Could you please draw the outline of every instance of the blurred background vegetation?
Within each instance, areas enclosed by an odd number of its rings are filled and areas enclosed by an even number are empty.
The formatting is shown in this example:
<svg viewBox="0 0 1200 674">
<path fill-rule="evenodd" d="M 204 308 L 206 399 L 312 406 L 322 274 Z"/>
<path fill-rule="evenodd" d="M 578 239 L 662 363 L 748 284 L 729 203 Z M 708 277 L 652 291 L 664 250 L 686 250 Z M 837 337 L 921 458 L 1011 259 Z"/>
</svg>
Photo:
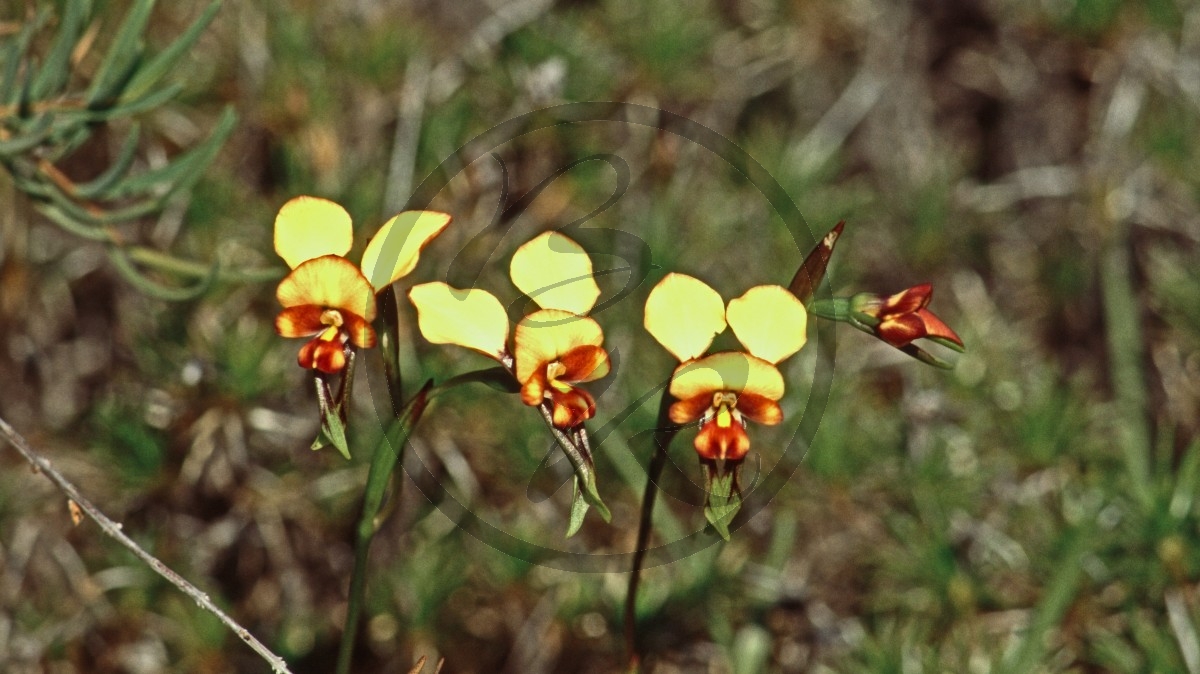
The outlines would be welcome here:
<svg viewBox="0 0 1200 674">
<path fill-rule="evenodd" d="M 639 330 L 644 295 L 666 269 L 700 275 L 729 298 L 760 282 L 786 283 L 804 255 L 761 193 L 727 163 L 687 139 L 646 126 L 600 122 L 549 126 L 473 155 L 460 147 L 512 116 L 568 101 L 625 101 L 686 115 L 738 144 L 784 186 L 818 237 L 841 218 L 848 222 L 830 272 L 835 293 L 896 291 L 926 280 L 936 285 L 933 307 L 969 346 L 951 373 L 933 370 L 846 328 L 789 363 L 784 426 L 752 430 L 764 471 L 777 461 L 803 413 L 815 359 L 834 359 L 833 387 L 818 433 L 788 485 L 732 538 L 646 574 L 639 607 L 650 670 L 660 672 L 1200 672 L 1200 539 L 1195 500 L 1200 471 L 1200 215 L 1200 8 L 1187 0 L 643 1 L 599 0 L 227 2 L 167 80 L 184 85 L 172 102 L 141 114 L 135 170 L 154 170 L 210 135 L 230 105 L 239 118 L 207 173 L 152 214 L 115 227 L 122 240 L 222 269 L 285 269 L 270 249 L 273 214 L 289 196 L 312 193 L 341 201 L 355 217 L 360 243 L 432 173 L 434 205 L 458 218 L 403 285 L 440 278 L 518 299 L 506 276 L 508 254 L 526 238 L 586 215 L 615 190 L 613 171 L 587 163 L 554 180 L 525 210 L 508 208 L 562 165 L 604 151 L 630 166 L 629 190 L 586 226 L 627 231 L 646 241 L 659 270 L 600 317 L 622 362 L 601 398 L 597 429 L 669 374 L 671 358 Z M 0 412 L 147 548 L 210 593 L 301 672 L 330 672 L 340 630 L 367 454 L 387 408 L 376 354 L 367 355 L 352 433 L 355 460 L 307 449 L 318 425 L 311 385 L 294 360 L 298 344 L 275 336 L 273 283 L 216 281 L 183 303 L 150 298 L 118 274 L 101 244 L 66 232 L 42 215 L 6 173 L 0 184 Z M 596 452 L 600 488 L 615 517 L 611 526 L 594 519 L 565 543 L 569 490 L 538 467 L 550 444 L 539 419 L 513 398 L 468 386 L 441 397 L 424 420 L 405 465 L 411 475 L 376 541 L 357 672 L 406 671 L 418 655 L 446 656 L 446 672 L 620 672 L 620 608 L 627 576 L 618 563 L 600 575 L 558 570 L 500 552 L 457 525 L 466 512 L 532 544 L 601 555 L 632 550 L 642 484 L 655 403 L 639 408 Z M 267 671 L 240 641 L 89 524 L 73 526 L 63 498 L 8 450 L 0 450 L 0 668 L 7 672 Z M 422 343 L 405 306 L 403 359 L 409 383 L 487 365 L 480 356 Z M 118 156 L 129 118 L 102 124 L 58 167 L 75 181 L 94 178 Z M 93 76 L 129 2 L 97 0 L 71 78 L 82 89 Z M 152 50 L 171 43 L 203 12 L 204 3 L 160 2 L 146 35 Z M 666 497 L 655 515 L 659 543 L 702 528 L 700 508 Z M 700 479 L 687 433 L 675 444 L 667 492 Z M 14 40 L 41 0 L 0 3 L 0 39 Z M 48 54 L 54 12 L 31 53 Z M 625 264 L 592 245 L 599 269 Z M 630 279 L 623 271 L 601 281 L 614 294 Z"/>
</svg>

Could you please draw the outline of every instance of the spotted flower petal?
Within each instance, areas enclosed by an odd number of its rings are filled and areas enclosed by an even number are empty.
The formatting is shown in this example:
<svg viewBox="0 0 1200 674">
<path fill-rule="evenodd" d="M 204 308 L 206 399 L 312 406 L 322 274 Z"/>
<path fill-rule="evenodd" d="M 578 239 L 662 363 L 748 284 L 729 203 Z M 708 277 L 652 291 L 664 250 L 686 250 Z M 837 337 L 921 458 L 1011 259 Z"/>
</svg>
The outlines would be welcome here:
<svg viewBox="0 0 1200 674">
<path fill-rule="evenodd" d="M 752 288 L 740 297 L 729 302 L 726 313 L 727 321 L 738 339 L 752 355 L 775 364 L 799 351 L 806 341 L 807 314 L 804 305 L 789 290 L 777 285 L 765 285 Z"/>
<path fill-rule="evenodd" d="M 546 232 L 520 246 L 514 254 L 510 263 L 510 277 L 515 285 L 544 309 L 555 309 L 583 315 L 590 311 L 600 294 L 600 290 L 594 279 L 592 263 L 587 253 L 578 243 L 558 232 Z"/>
<path fill-rule="evenodd" d="M 406 211 L 395 216 L 386 222 L 369 242 L 363 254 L 362 265 L 363 272 L 377 292 L 412 271 L 418 263 L 420 253 L 425 246 L 448 226 L 452 219 L 449 214 L 432 211 Z"/>
<path fill-rule="evenodd" d="M 517 379 L 521 382 L 527 382 L 535 372 L 585 346 L 601 347 L 603 343 L 603 332 L 598 323 L 593 319 L 557 309 L 543 309 L 530 314 L 517 324 L 514 334 L 514 351 Z M 576 381 L 588 381 L 606 373 L 608 368 L 608 358 L 605 352 L 601 360 L 595 352 L 590 352 L 589 360 L 594 364 L 592 371 Z M 592 376 L 602 368 L 603 372 L 599 375 Z M 576 376 L 583 372 L 579 369 Z"/>
<path fill-rule="evenodd" d="M 669 273 L 650 292 L 645 307 L 644 325 L 647 331 L 665 348 L 682 362 L 698 357 L 707 350 L 715 336 L 725 329 L 726 324 L 724 303 L 719 294 L 705 283 L 693 277 L 677 273 Z"/>
<path fill-rule="evenodd" d="M 748 393 L 776 402 L 784 395 L 784 382 L 781 374 L 773 365 L 763 360 L 741 352 L 721 352 L 696 360 L 684 363 L 675 369 L 670 388 L 671 395 L 680 400 L 689 400 L 706 394 L 710 396 L 716 392 L 725 391 L 740 395 Z"/>
<path fill-rule="evenodd" d="M 351 248 L 353 235 L 351 218 L 344 208 L 334 202 L 310 196 L 299 196 L 283 204 L 276 217 L 274 228 L 274 246 L 276 251 L 293 270 L 305 261 L 328 255 L 344 256 Z"/>
<path fill-rule="evenodd" d="M 355 314 L 369 322 L 374 319 L 376 313 L 375 294 L 369 283 L 356 266 L 341 256 L 330 254 L 303 262 L 281 281 L 277 289 L 277 298 L 284 308 L 306 305 L 314 305 L 346 311 Z"/>
<path fill-rule="evenodd" d="M 499 361 L 507 351 L 505 346 L 509 329 L 509 322 L 503 307 L 491 293 L 480 289 L 459 290 L 440 282 L 416 285 L 408 291 L 410 299 L 418 311 L 418 325 L 423 336 L 433 344 L 453 344 L 472 349 Z"/>
</svg>

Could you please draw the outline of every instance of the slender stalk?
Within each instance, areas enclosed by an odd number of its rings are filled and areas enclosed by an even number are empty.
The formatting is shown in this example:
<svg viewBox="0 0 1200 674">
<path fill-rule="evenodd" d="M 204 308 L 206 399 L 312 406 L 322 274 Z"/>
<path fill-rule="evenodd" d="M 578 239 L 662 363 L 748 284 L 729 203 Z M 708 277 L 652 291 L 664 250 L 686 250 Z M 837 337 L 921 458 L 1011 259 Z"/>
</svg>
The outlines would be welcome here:
<svg viewBox="0 0 1200 674">
<path fill-rule="evenodd" d="M 376 520 L 382 507 L 386 490 L 395 468 L 402 460 L 409 436 L 423 414 L 432 383 L 431 381 L 405 405 L 400 416 L 394 421 L 376 448 L 370 464 L 361 515 L 356 530 L 355 560 L 349 589 L 347 613 L 340 644 L 336 669 L 337 674 L 350 674 L 354 644 L 358 629 L 365 595 L 366 575 L 370 547 L 378 526 Z"/>
<path fill-rule="evenodd" d="M 273 653 L 246 629 L 239 624 L 213 603 L 208 595 L 190 583 L 160 560 L 148 553 L 122 531 L 122 525 L 112 520 L 79 493 L 77 488 L 52 466 L 51 462 L 33 450 L 26 440 L 11 427 L 4 419 L 0 418 L 0 432 L 35 469 L 41 472 L 85 514 L 99 525 L 103 532 L 116 540 L 160 575 L 195 601 L 200 608 L 214 615 L 265 660 L 276 673 L 291 674 L 283 658 Z"/>
<path fill-rule="evenodd" d="M 1128 252 L 1127 225 L 1118 224 L 1122 234 L 1113 236 L 1103 253 L 1100 282 L 1107 326 L 1106 334 L 1110 357 L 1109 365 L 1113 383 L 1116 411 L 1120 418 L 1118 434 L 1135 495 L 1145 508 L 1154 500 L 1151 494 L 1150 459 L 1152 439 L 1149 421 L 1146 415 L 1148 395 L 1142 366 L 1143 350 L 1139 308 L 1131 278 L 1131 263 Z"/>
<path fill-rule="evenodd" d="M 125 251 L 129 258 L 141 265 L 180 276 L 201 279 L 208 278 L 213 272 L 211 264 L 178 258 L 160 251 L 140 246 L 128 246 Z M 262 268 L 258 269 L 234 269 L 226 270 L 218 269 L 214 279 L 219 282 L 253 283 L 279 280 L 283 275 L 284 270 L 272 268 Z"/>
<path fill-rule="evenodd" d="M 669 382 L 661 394 L 656 430 L 653 436 L 654 447 L 647 469 L 647 481 L 644 489 L 636 544 L 624 607 L 624 634 L 627 654 L 629 659 L 630 671 L 639 671 L 641 655 L 637 645 L 636 618 L 636 601 L 642 568 L 649 543 L 649 539 L 652 528 L 652 515 L 657 499 L 658 483 L 667 460 L 669 446 L 679 429 L 669 421 L 669 410 L 674 398 L 669 394 Z"/>
</svg>

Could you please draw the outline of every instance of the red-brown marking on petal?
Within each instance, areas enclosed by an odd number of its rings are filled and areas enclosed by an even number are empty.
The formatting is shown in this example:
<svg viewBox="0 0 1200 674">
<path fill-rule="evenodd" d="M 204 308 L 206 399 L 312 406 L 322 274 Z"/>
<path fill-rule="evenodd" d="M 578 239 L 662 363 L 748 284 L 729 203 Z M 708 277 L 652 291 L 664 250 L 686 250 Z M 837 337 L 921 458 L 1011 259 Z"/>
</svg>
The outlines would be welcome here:
<svg viewBox="0 0 1200 674">
<path fill-rule="evenodd" d="M 900 347 L 908 344 L 916 339 L 925 336 L 925 325 L 919 316 L 914 313 L 893 316 L 889 317 L 880 323 L 875 329 L 880 338 L 895 347 Z"/>
<path fill-rule="evenodd" d="M 373 348 L 376 344 L 376 334 L 369 322 L 363 318 L 353 313 L 346 311 L 341 311 L 344 323 L 343 328 L 349 336 L 351 343 L 360 348 Z"/>
<path fill-rule="evenodd" d="M 522 385 L 521 394 L 522 402 L 529 406 L 536 406 L 540 404 L 544 398 L 544 394 L 547 387 L 547 382 L 544 367 L 534 372 L 532 376 Z"/>
<path fill-rule="evenodd" d="M 571 350 L 558 359 L 566 370 L 558 379 L 565 382 L 581 382 L 592 381 L 606 375 L 609 370 L 609 356 L 603 347 L 592 345 L 582 345 Z"/>
<path fill-rule="evenodd" d="M 343 370 L 346 364 L 345 348 L 338 342 L 324 342 L 317 348 L 314 360 L 314 367 L 319 370 L 331 374 L 335 374 Z"/>
<path fill-rule="evenodd" d="M 553 410 L 552 416 L 554 425 L 561 429 L 567 429 L 577 426 L 595 415 L 595 403 L 591 395 L 581 389 L 573 387 L 568 392 L 562 392 L 550 387 Z"/>
<path fill-rule="evenodd" d="M 669 417 L 672 422 L 678 424 L 690 423 L 699 419 L 712 404 L 713 398 L 713 392 L 706 392 L 688 399 L 678 401 L 672 404 L 669 410 Z"/>
<path fill-rule="evenodd" d="M 740 423 L 733 423 L 726 427 L 721 427 L 715 418 L 703 425 L 694 442 L 695 449 L 701 458 L 712 460 L 720 459 L 729 460 L 739 460 L 744 458 L 750 447 L 749 437 Z"/>
<path fill-rule="evenodd" d="M 765 425 L 777 425 L 783 420 L 783 413 L 778 403 L 763 396 L 751 393 L 744 393 L 738 397 L 736 406 L 737 410 L 750 420 Z"/>
<path fill-rule="evenodd" d="M 323 307 L 309 304 L 290 307 L 284 309 L 276 316 L 275 327 L 279 335 L 289 338 L 306 337 L 319 333 L 327 327 L 321 321 Z"/>
<path fill-rule="evenodd" d="M 906 314 L 913 313 L 927 306 L 931 299 L 932 285 L 927 283 L 909 288 L 887 298 L 881 307 L 879 315 L 885 317 L 897 314 Z"/>
<path fill-rule="evenodd" d="M 346 361 L 343 343 L 339 340 L 330 341 L 317 338 L 306 343 L 301 349 L 298 355 L 298 364 L 307 369 L 316 369 L 329 374 L 335 374 L 339 372 L 345 367 Z"/>
<path fill-rule="evenodd" d="M 927 309 L 921 309 L 917 313 L 924 325 L 926 336 L 943 338 L 953 342 L 960 346 L 964 346 L 962 341 L 955 332 L 935 315 Z"/>
</svg>

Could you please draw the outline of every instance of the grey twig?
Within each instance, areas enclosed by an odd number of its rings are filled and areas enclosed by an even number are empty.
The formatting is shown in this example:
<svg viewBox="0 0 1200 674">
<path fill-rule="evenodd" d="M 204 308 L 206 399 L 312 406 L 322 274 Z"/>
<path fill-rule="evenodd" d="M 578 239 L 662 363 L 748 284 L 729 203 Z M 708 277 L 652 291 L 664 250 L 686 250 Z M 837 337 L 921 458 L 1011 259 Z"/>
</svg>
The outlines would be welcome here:
<svg viewBox="0 0 1200 674">
<path fill-rule="evenodd" d="M 285 661 L 266 647 L 260 641 L 213 603 L 208 596 L 158 559 L 147 552 L 123 533 L 121 524 L 110 519 L 80 494 L 77 488 L 52 466 L 51 462 L 33 450 L 26 440 L 11 427 L 4 419 L 0 418 L 0 434 L 33 466 L 50 480 L 88 517 L 97 523 L 104 533 L 115 539 L 164 578 L 195 601 L 199 607 L 213 614 L 266 661 L 277 674 L 291 674 Z"/>
</svg>

